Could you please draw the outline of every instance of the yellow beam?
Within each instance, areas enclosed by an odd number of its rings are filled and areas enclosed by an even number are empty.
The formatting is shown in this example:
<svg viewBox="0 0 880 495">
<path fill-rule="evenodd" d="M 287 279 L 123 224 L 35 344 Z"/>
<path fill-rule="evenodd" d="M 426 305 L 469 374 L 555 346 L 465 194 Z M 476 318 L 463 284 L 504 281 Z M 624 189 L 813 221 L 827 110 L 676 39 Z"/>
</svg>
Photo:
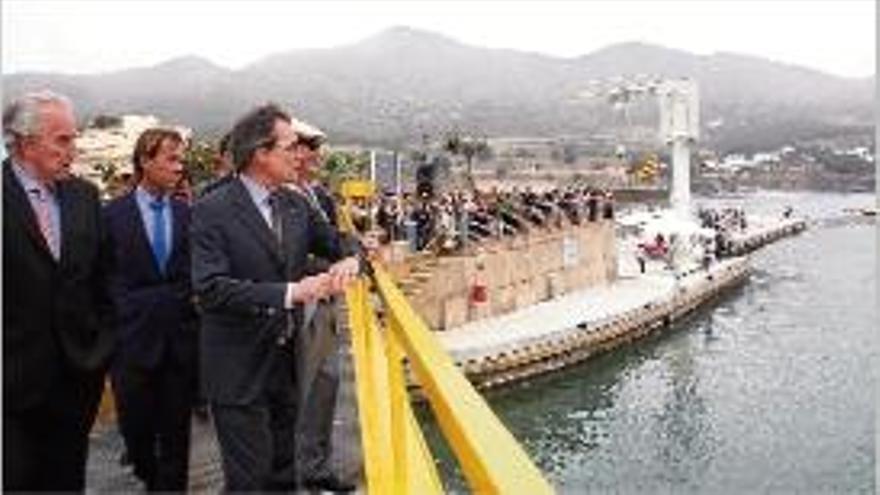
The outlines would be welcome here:
<svg viewBox="0 0 880 495">
<path fill-rule="evenodd" d="M 375 328 L 371 327 L 372 312 L 369 307 L 368 294 L 365 280 L 358 280 L 347 291 L 346 297 L 352 341 L 353 358 L 355 370 L 357 399 L 365 466 L 365 477 L 369 493 L 392 493 L 394 484 L 393 455 L 388 417 L 389 413 L 387 373 L 378 372 L 380 367 L 384 372 L 384 361 L 376 358 Z"/>
<path fill-rule="evenodd" d="M 483 398 L 466 379 L 423 321 L 407 302 L 404 296 L 384 270 L 374 265 L 376 283 L 388 309 L 391 320 L 398 322 L 389 327 L 400 341 L 415 371 L 448 442 L 452 447 L 473 491 L 477 493 L 520 493 L 533 495 L 554 493 L 553 489 L 507 429 L 493 413 Z"/>
<path fill-rule="evenodd" d="M 347 199 L 352 198 L 358 198 L 367 199 L 372 197 L 375 193 L 376 186 L 373 182 L 366 180 L 347 180 L 341 184 L 341 193 L 343 197 Z"/>
<path fill-rule="evenodd" d="M 443 490 L 432 456 L 426 444 L 409 402 L 402 367 L 402 353 L 399 345 L 377 326 L 370 302 L 366 282 L 359 279 L 346 295 L 352 340 L 356 378 L 356 388 L 366 473 L 367 492 L 377 494 L 442 494 Z"/>
<path fill-rule="evenodd" d="M 432 454 L 427 446 L 418 423 L 412 410 L 403 371 L 403 351 L 395 335 L 386 331 L 384 334 L 387 345 L 389 380 L 391 387 L 391 410 L 392 426 L 394 433 L 395 465 L 396 473 L 395 493 L 399 495 L 417 494 L 424 495 L 444 493 Z"/>
</svg>

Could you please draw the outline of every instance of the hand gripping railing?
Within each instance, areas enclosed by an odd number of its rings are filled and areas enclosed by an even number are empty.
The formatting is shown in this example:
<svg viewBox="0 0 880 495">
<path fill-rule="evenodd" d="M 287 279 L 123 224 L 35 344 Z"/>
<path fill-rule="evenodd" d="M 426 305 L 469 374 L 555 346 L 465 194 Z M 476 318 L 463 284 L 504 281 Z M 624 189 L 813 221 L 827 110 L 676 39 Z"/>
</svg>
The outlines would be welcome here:
<svg viewBox="0 0 880 495">
<path fill-rule="evenodd" d="M 507 429 L 493 413 L 485 401 L 467 380 L 385 271 L 373 263 L 369 277 L 362 277 L 347 290 L 346 297 L 355 368 L 357 399 L 362 436 L 367 492 L 371 494 L 421 494 L 444 493 L 433 459 L 411 408 L 403 367 L 405 357 L 462 469 L 472 491 L 481 494 L 514 494 L 535 495 L 553 493 L 553 489 Z M 374 303 L 383 304 L 386 324 L 383 328 L 377 322 Z M 380 298 L 375 301 L 369 289 L 372 284 Z"/>
</svg>

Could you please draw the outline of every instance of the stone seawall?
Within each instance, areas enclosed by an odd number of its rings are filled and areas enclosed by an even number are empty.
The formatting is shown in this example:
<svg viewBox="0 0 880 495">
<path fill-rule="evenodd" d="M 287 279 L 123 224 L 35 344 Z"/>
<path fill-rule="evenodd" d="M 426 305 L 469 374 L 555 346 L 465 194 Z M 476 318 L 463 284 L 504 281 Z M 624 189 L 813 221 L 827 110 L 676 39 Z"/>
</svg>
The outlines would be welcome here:
<svg viewBox="0 0 880 495">
<path fill-rule="evenodd" d="M 521 236 L 483 246 L 479 255 L 444 257 L 432 261 L 433 265 L 418 288 L 408 293 L 410 301 L 431 328 L 438 330 L 451 329 L 476 320 L 495 317 L 585 288 L 613 284 L 617 274 L 617 252 L 615 248 L 615 229 L 613 221 L 604 220 Z M 475 286 L 482 286 L 484 297 L 479 300 L 474 295 Z"/>
</svg>

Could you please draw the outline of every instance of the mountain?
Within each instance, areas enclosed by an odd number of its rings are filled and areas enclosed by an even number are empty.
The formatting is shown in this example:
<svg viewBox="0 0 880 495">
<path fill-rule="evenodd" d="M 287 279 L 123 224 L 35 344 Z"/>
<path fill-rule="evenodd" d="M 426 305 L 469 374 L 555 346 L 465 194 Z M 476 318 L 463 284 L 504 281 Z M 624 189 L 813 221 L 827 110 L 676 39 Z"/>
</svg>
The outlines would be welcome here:
<svg viewBox="0 0 880 495">
<path fill-rule="evenodd" d="M 294 109 L 296 114 L 325 128 L 337 142 L 416 143 L 424 132 L 434 136 L 454 126 L 492 136 L 530 136 L 587 135 L 608 127 L 613 112 L 604 101 L 586 103 L 576 98 L 588 81 L 623 75 L 645 74 L 695 78 L 700 86 L 702 123 L 721 123 L 704 133 L 704 141 L 723 149 L 776 146 L 800 137 L 865 131 L 873 126 L 873 79 L 846 79 L 806 68 L 743 55 L 722 52 L 704 56 L 644 43 L 620 43 L 576 58 L 562 58 L 512 50 L 475 47 L 438 34 L 405 27 L 394 27 L 357 43 L 326 49 L 296 50 L 269 56 L 238 70 L 229 70 L 192 55 L 153 66 L 93 75 L 26 73 L 3 75 L 4 98 L 32 88 L 50 87 L 72 97 L 83 119 L 102 113 L 149 113 L 214 136 L 228 128 L 235 117 L 255 104 L 271 100 Z"/>
</svg>

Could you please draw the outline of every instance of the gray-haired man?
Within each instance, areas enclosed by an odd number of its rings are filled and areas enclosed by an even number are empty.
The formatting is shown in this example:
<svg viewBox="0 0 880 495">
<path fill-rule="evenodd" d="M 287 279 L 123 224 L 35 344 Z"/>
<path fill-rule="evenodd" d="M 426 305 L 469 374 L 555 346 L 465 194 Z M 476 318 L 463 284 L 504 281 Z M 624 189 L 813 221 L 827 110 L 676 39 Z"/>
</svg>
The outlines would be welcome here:
<svg viewBox="0 0 880 495">
<path fill-rule="evenodd" d="M 84 487 L 89 433 L 96 415 L 113 340 L 106 275 L 108 257 L 96 186 L 69 175 L 69 167 L 75 155 L 76 124 L 72 105 L 66 97 L 49 92 L 30 93 L 12 101 L 3 111 L 3 133 L 10 156 L 3 162 L 3 485 L 4 491 L 82 491 Z"/>
</svg>

